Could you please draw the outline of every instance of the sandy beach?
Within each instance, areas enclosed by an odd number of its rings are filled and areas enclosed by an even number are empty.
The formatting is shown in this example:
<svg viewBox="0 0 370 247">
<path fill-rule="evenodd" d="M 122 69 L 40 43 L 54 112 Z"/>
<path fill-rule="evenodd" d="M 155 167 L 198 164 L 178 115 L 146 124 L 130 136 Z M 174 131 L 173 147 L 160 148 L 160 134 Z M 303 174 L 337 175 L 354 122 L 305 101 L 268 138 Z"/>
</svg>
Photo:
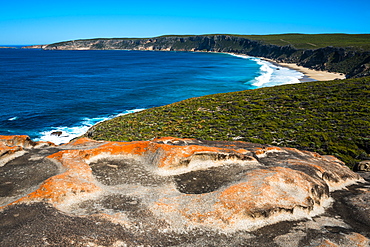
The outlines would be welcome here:
<svg viewBox="0 0 370 247">
<path fill-rule="evenodd" d="M 325 71 L 319 71 L 311 69 L 291 63 L 283 63 L 277 62 L 271 59 L 262 58 L 262 59 L 276 64 L 280 66 L 286 67 L 292 69 L 302 72 L 305 76 L 305 77 L 300 80 L 302 81 L 310 81 L 310 79 L 316 80 L 319 81 L 325 81 L 339 79 L 345 79 L 345 74 L 329 72 Z M 305 78 L 306 77 L 308 77 L 308 80 Z"/>
</svg>

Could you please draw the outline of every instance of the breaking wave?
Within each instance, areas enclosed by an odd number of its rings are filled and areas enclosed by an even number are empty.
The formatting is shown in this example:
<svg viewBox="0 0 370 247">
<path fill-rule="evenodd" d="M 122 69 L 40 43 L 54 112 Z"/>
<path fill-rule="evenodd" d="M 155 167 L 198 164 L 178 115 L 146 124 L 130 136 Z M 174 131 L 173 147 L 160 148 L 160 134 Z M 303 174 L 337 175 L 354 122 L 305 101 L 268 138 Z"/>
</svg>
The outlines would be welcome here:
<svg viewBox="0 0 370 247">
<path fill-rule="evenodd" d="M 131 113 L 138 112 L 145 109 L 135 109 L 133 110 L 128 110 L 123 112 L 116 115 L 112 115 L 107 117 L 89 118 L 85 118 L 79 123 L 74 126 L 69 127 L 67 126 L 51 127 L 39 133 L 40 138 L 34 139 L 37 141 L 47 141 L 52 142 L 57 145 L 67 143 L 73 139 L 82 135 L 87 132 L 88 129 L 94 125 L 100 122 L 108 120 L 113 118 Z"/>
<path fill-rule="evenodd" d="M 243 55 L 231 54 L 231 55 L 242 58 L 251 60 L 256 62 L 260 67 L 259 75 L 252 80 L 248 82 L 246 82 L 258 88 L 274 86 L 279 85 L 288 84 L 301 83 L 300 79 L 304 78 L 304 74 L 298 71 L 277 65 L 262 59 L 248 56 L 247 55 Z"/>
</svg>

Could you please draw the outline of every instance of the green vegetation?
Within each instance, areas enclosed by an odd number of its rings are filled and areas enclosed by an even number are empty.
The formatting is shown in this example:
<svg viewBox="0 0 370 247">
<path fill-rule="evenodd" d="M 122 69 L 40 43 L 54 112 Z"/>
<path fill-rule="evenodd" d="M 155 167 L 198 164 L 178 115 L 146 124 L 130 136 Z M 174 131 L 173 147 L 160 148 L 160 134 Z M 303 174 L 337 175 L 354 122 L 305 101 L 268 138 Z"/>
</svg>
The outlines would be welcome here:
<svg viewBox="0 0 370 247">
<path fill-rule="evenodd" d="M 248 39 L 255 40 L 260 40 L 266 43 L 280 46 L 291 45 L 298 49 L 315 49 L 327 47 L 329 46 L 347 48 L 352 48 L 353 50 L 357 50 L 370 51 L 370 34 L 279 34 L 277 35 L 244 35 L 240 36 Z"/>
<path fill-rule="evenodd" d="M 222 34 L 211 34 L 207 35 L 200 35 L 204 36 L 225 35 L 244 38 L 252 40 L 256 40 L 261 41 L 266 44 L 271 44 L 281 46 L 291 45 L 297 49 L 315 49 L 322 48 L 330 46 L 336 47 L 347 48 L 347 50 L 364 51 L 370 51 L 370 34 L 285 34 L 263 35 L 244 35 Z M 111 41 L 134 40 L 146 40 L 150 38 L 95 38 L 93 39 L 86 39 L 74 40 L 77 41 L 89 41 L 93 42 L 96 41 Z M 183 38 L 194 37 L 194 35 L 166 35 L 162 36 L 156 37 L 152 39 L 159 38 L 174 37 Z M 63 42 L 56 43 L 52 45 L 62 45 L 67 44 L 72 41 L 65 41 Z"/>
<path fill-rule="evenodd" d="M 315 151 L 321 154 L 329 154 L 334 155 L 344 161 L 347 165 L 352 166 L 358 161 L 369 156 L 370 146 L 370 77 L 323 82 L 311 82 L 251 90 L 193 98 L 169 105 L 153 108 L 140 112 L 119 117 L 96 125 L 86 133 L 88 137 L 99 140 L 123 141 L 146 140 L 162 136 L 168 136 L 194 138 L 209 140 L 236 140 L 283 146 L 293 147 L 303 150 Z"/>
<path fill-rule="evenodd" d="M 315 49 L 327 47 L 329 46 L 338 47 L 361 51 L 370 51 L 370 34 L 339 34 L 341 33 L 333 34 L 293 34 L 285 34 L 263 35 L 234 35 L 230 34 L 230 36 L 240 37 L 252 40 L 262 41 L 266 44 L 271 44 L 281 46 L 291 45 L 297 49 Z M 166 36 L 159 36 L 162 37 L 190 37 L 193 35 L 168 35 Z M 205 36 L 213 36 L 218 34 L 210 34 L 208 35 L 202 35 Z"/>
</svg>

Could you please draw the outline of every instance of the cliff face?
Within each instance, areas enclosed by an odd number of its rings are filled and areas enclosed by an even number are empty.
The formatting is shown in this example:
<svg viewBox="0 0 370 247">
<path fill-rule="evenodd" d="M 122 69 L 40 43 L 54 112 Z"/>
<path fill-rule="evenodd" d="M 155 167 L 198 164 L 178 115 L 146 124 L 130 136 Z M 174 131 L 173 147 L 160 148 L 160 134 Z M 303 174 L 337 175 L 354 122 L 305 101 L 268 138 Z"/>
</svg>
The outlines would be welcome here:
<svg viewBox="0 0 370 247">
<path fill-rule="evenodd" d="M 0 136 L 0 203 L 0 242 L 2 246 L 44 246 L 48 245 L 69 246 L 276 246 L 317 246 L 329 243 L 333 246 L 366 246 L 370 243 L 369 226 L 369 184 L 340 161 L 332 156 L 321 156 L 315 153 L 244 142 L 199 141 L 195 139 L 161 138 L 150 141 L 124 142 L 113 142 L 95 141 L 85 138 L 60 146 L 42 142 L 33 142 L 26 136 Z M 351 185 L 350 190 L 342 189 Z"/>
<path fill-rule="evenodd" d="M 361 52 L 343 48 L 328 47 L 310 50 L 297 49 L 290 45 L 284 46 L 280 46 L 263 43 L 263 42 L 230 35 L 215 35 L 213 36 L 201 36 L 179 37 L 174 36 L 143 39 L 102 39 L 80 40 L 70 41 L 52 44 L 42 47 L 46 50 L 109 50 L 113 49 L 130 50 L 174 51 L 193 51 L 224 52 L 233 53 L 274 59 L 280 62 L 295 63 L 299 65 L 317 70 L 324 70 L 332 72 L 337 72 L 346 74 L 348 78 L 355 77 L 370 76 L 370 52 Z"/>
</svg>

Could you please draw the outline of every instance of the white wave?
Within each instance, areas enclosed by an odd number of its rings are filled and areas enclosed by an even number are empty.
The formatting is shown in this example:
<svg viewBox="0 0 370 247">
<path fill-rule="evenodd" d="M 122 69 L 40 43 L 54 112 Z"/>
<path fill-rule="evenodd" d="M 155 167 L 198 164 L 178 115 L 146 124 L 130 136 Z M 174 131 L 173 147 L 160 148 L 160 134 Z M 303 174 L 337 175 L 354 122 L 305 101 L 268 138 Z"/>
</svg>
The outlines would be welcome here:
<svg viewBox="0 0 370 247">
<path fill-rule="evenodd" d="M 231 53 L 225 53 L 236 57 L 247 59 L 252 59 L 255 58 L 247 55 L 245 55 Z"/>
<path fill-rule="evenodd" d="M 260 70 L 261 75 L 249 82 L 253 85 L 257 87 L 267 87 L 288 84 L 301 83 L 300 79 L 304 77 L 304 74 L 298 71 L 284 67 L 276 65 L 267 61 L 257 58 L 253 58 L 252 60 L 256 61 L 257 64 L 261 65 Z"/>
<path fill-rule="evenodd" d="M 52 142 L 57 145 L 65 143 L 67 143 L 74 138 L 79 136 L 85 133 L 91 126 L 87 126 L 81 125 L 82 126 L 70 127 L 59 127 L 51 128 L 51 130 L 44 131 L 40 133 L 41 137 L 38 139 L 35 140 L 37 141 L 45 141 Z"/>
<path fill-rule="evenodd" d="M 274 71 L 270 81 L 267 86 L 273 86 L 277 85 L 290 84 L 298 83 L 302 82 L 299 80 L 301 79 L 304 77 L 304 74 L 298 71 L 284 67 L 280 67 L 274 66 L 278 68 Z"/>
<path fill-rule="evenodd" d="M 266 62 L 259 59 L 250 59 L 256 61 L 256 63 L 260 65 L 260 73 L 262 74 L 251 81 L 252 85 L 256 86 L 257 87 L 263 87 L 263 86 L 271 81 L 272 76 L 274 72 L 274 67 L 273 69 L 272 64 Z"/>
<path fill-rule="evenodd" d="M 69 127 L 67 126 L 51 127 L 44 131 L 40 132 L 40 137 L 35 141 L 47 141 L 52 142 L 57 145 L 67 143 L 73 139 L 82 135 L 87 132 L 89 128 L 98 123 L 104 121 L 120 116 L 144 110 L 145 109 L 136 109 L 132 110 L 128 110 L 119 114 L 106 117 L 92 118 L 84 118 L 80 123 L 75 126 Z"/>
<path fill-rule="evenodd" d="M 13 118 L 9 118 L 8 121 L 13 121 L 18 119 L 18 117 L 11 117 Z"/>
<path fill-rule="evenodd" d="M 288 84 L 301 83 L 300 79 L 304 78 L 304 74 L 298 71 L 284 67 L 276 65 L 272 63 L 262 59 L 245 55 L 241 55 L 229 53 L 230 55 L 254 61 L 260 66 L 260 75 L 247 83 L 259 88 L 262 87 L 267 87 L 279 85 Z"/>
</svg>

